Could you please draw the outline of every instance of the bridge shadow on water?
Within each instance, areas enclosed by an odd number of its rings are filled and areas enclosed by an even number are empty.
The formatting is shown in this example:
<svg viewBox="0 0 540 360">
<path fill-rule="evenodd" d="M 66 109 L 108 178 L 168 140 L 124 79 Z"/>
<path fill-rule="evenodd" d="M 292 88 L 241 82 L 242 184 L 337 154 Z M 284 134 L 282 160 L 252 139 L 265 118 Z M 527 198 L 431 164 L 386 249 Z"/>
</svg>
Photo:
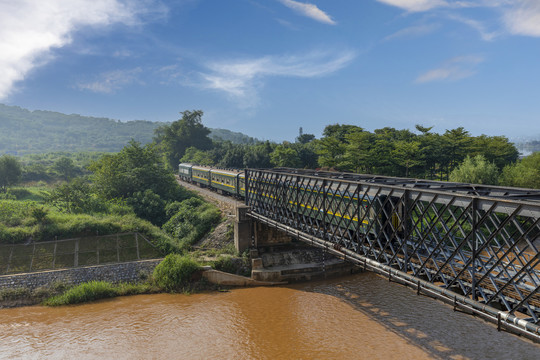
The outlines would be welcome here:
<svg viewBox="0 0 540 360">
<path fill-rule="evenodd" d="M 420 348 L 432 357 L 438 359 L 539 359 L 540 346 L 526 339 L 504 332 L 498 332 L 495 326 L 471 315 L 456 311 L 450 306 L 427 296 L 417 296 L 415 290 L 393 283 L 373 273 L 366 272 L 348 277 L 310 283 L 302 286 L 301 290 L 325 294 L 337 297 L 382 326 L 387 330 L 406 340 L 410 344 Z"/>
</svg>

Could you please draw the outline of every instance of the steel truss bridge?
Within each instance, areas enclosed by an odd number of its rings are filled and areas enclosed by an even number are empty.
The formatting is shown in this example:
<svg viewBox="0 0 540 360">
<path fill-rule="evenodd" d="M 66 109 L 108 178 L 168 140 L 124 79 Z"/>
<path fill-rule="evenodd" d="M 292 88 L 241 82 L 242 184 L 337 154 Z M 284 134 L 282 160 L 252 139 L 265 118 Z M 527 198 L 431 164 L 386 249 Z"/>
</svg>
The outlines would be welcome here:
<svg viewBox="0 0 540 360">
<path fill-rule="evenodd" d="M 540 191 L 413 179 L 280 168 L 269 170 L 246 169 L 246 203 L 250 208 L 248 215 L 257 220 L 283 230 L 295 237 L 367 268 L 387 275 L 390 280 L 395 280 L 450 302 L 456 307 L 465 308 L 497 323 L 498 327 L 540 339 Z"/>
</svg>

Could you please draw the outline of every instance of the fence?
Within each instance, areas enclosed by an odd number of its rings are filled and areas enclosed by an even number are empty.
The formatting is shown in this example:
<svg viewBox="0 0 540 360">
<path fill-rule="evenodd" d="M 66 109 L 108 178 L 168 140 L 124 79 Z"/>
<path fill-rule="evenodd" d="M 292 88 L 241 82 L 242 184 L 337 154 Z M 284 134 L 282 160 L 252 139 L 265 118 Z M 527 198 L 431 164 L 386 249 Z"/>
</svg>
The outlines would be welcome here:
<svg viewBox="0 0 540 360">
<path fill-rule="evenodd" d="M 41 242 L 26 244 L 0 245 L 0 275 L 57 269 L 96 265 L 156 258 L 162 257 L 160 253 L 141 233 L 124 233 L 119 234 L 59 240 L 47 242 Z"/>
</svg>

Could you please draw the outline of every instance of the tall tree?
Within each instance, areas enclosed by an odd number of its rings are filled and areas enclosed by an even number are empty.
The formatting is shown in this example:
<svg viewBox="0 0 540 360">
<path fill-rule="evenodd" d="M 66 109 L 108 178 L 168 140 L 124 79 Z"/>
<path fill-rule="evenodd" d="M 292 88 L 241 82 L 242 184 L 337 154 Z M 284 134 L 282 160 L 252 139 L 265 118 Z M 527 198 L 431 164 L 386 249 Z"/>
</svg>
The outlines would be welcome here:
<svg viewBox="0 0 540 360">
<path fill-rule="evenodd" d="M 18 159 L 13 156 L 9 155 L 4 155 L 0 157 L 0 191 L 6 192 L 8 187 L 16 184 L 20 181 L 22 173 L 22 167 Z"/>
<path fill-rule="evenodd" d="M 187 110 L 182 113 L 182 118 L 168 125 L 164 125 L 155 131 L 154 140 L 163 151 L 167 160 L 168 166 L 172 169 L 176 169 L 179 161 L 184 155 L 186 151 L 190 146 L 200 150 L 209 150 L 212 146 L 212 141 L 208 136 L 211 131 L 202 124 L 202 119 L 203 111 L 199 110 L 189 111 Z"/>
</svg>

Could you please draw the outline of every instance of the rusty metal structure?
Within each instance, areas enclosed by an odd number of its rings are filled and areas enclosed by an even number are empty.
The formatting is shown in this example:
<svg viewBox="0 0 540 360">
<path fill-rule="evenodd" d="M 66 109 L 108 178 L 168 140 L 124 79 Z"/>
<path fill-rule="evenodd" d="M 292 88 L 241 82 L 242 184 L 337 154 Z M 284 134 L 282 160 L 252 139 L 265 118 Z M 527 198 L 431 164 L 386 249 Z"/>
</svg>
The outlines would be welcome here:
<svg viewBox="0 0 540 360">
<path fill-rule="evenodd" d="M 257 170 L 246 169 L 246 203 L 250 208 L 248 216 L 287 232 L 298 239 L 318 246 L 367 268 L 385 274 L 391 279 L 416 288 L 418 292 L 429 292 L 457 306 L 469 309 L 497 323 L 499 328 L 511 329 L 540 340 L 540 191 L 413 179 L 308 170 L 288 169 Z"/>
</svg>

